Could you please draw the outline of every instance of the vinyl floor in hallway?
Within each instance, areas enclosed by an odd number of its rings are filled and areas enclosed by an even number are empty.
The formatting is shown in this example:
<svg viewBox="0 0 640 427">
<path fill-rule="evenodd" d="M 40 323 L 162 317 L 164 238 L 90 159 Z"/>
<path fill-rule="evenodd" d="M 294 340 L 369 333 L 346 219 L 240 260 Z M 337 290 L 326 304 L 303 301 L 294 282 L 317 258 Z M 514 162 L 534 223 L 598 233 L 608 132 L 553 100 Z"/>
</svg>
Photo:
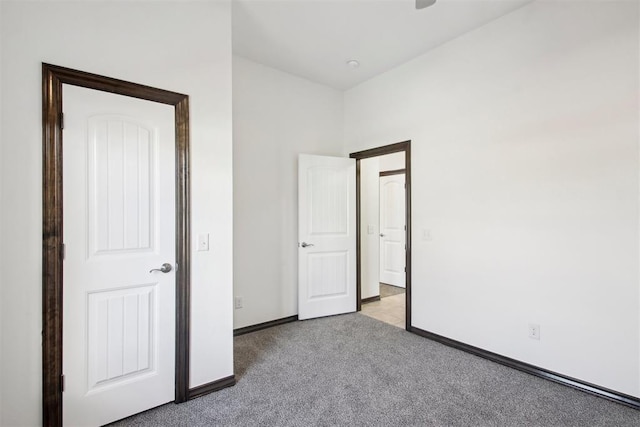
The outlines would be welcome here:
<svg viewBox="0 0 640 427">
<path fill-rule="evenodd" d="M 405 292 L 382 298 L 378 301 L 370 302 L 362 305 L 362 309 L 361 314 L 401 328 L 405 328 Z"/>
</svg>

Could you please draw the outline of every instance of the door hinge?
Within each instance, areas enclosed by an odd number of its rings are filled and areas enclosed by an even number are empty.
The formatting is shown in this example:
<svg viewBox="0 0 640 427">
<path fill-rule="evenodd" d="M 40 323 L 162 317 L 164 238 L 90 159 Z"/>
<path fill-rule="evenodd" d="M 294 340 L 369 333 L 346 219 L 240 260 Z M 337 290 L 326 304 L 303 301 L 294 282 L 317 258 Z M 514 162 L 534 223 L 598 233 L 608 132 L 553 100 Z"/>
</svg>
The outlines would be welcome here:
<svg viewBox="0 0 640 427">
<path fill-rule="evenodd" d="M 64 129 L 64 113 L 61 112 L 60 115 L 60 128 L 63 129 Z"/>
<path fill-rule="evenodd" d="M 62 246 L 61 251 L 62 249 L 62 259 L 64 260 L 66 257 L 66 244 L 63 243 Z"/>
<path fill-rule="evenodd" d="M 65 390 L 65 375 L 61 375 L 61 392 L 64 392 Z"/>
</svg>

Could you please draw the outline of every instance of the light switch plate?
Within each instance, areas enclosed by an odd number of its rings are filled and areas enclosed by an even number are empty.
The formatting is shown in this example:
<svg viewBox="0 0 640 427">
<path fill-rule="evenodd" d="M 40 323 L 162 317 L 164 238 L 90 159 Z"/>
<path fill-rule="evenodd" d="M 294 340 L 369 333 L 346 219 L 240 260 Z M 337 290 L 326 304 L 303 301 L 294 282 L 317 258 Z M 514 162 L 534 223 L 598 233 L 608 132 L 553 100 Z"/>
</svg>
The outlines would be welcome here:
<svg viewBox="0 0 640 427">
<path fill-rule="evenodd" d="M 374 234 L 374 226 L 372 225 L 368 225 L 367 229 L 367 233 L 370 234 Z"/>
</svg>

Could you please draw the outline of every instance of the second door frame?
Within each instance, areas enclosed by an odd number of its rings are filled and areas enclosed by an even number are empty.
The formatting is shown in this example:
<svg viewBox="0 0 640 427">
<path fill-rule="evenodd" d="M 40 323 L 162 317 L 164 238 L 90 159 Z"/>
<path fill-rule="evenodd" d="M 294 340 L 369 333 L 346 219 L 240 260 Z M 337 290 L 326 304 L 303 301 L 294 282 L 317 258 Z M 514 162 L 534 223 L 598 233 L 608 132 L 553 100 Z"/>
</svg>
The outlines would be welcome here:
<svg viewBox="0 0 640 427">
<path fill-rule="evenodd" d="M 356 289 L 356 307 L 357 311 L 361 311 L 361 281 L 362 275 L 361 258 L 361 185 L 360 162 L 364 159 L 400 152 L 404 152 L 405 156 L 405 180 L 406 184 L 405 193 L 406 248 L 405 255 L 405 273 L 406 277 L 405 281 L 406 285 L 405 292 L 405 328 L 408 332 L 411 327 L 411 159 L 411 140 L 405 141 L 375 148 L 352 153 L 348 156 L 356 160 L 356 254 L 357 258 L 356 277 L 357 282 Z"/>
</svg>

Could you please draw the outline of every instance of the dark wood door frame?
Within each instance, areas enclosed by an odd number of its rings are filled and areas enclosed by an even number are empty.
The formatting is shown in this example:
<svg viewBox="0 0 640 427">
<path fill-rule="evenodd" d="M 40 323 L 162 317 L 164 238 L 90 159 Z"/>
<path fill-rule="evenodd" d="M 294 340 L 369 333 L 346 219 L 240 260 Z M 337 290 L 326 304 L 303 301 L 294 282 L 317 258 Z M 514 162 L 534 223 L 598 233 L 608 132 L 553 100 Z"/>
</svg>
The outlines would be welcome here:
<svg viewBox="0 0 640 427">
<path fill-rule="evenodd" d="M 403 174 L 407 173 L 406 172 L 406 169 L 398 169 L 396 170 L 380 171 L 379 173 L 379 177 L 396 175 Z"/>
<path fill-rule="evenodd" d="M 405 304 L 406 318 L 405 329 L 409 331 L 411 327 L 411 162 L 410 158 L 411 148 L 411 140 L 397 143 L 352 153 L 351 152 L 350 157 L 356 159 L 356 216 L 357 220 L 356 227 L 357 243 L 356 247 L 357 261 L 357 282 L 356 297 L 357 311 L 361 311 L 361 189 L 360 160 L 400 152 L 405 152 L 405 180 L 406 184 L 405 197 L 406 245 L 407 245 L 405 262 L 406 270 L 406 297 Z"/>
<path fill-rule="evenodd" d="M 43 426 L 62 426 L 62 373 L 63 259 L 63 187 L 62 176 L 63 142 L 62 127 L 63 83 L 175 106 L 175 115 L 176 243 L 176 261 L 180 267 L 176 272 L 176 312 L 175 403 L 185 402 L 189 397 L 190 267 L 190 233 L 189 134 L 189 99 L 186 95 L 79 71 L 48 64 L 42 64 L 42 85 L 43 93 L 42 116 L 43 142 L 43 210 L 42 299 L 43 328 L 42 332 L 43 388 Z"/>
</svg>

